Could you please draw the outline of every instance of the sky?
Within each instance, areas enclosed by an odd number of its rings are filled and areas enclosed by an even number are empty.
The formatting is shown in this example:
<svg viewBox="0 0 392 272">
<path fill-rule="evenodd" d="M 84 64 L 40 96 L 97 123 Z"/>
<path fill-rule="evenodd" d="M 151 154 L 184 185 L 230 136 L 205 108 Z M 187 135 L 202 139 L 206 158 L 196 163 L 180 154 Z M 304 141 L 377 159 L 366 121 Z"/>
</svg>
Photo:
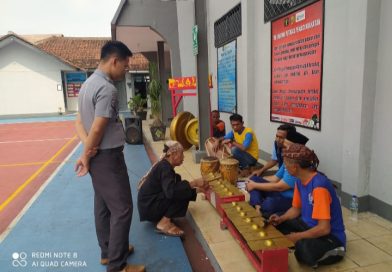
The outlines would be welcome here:
<svg viewBox="0 0 392 272">
<path fill-rule="evenodd" d="M 118 7 L 121 1 L 119 0 L 0 0 L 0 36 L 4 35 L 11 31 L 19 35 L 34 34 L 62 34 L 69 37 L 111 37 L 111 22 Z"/>
</svg>

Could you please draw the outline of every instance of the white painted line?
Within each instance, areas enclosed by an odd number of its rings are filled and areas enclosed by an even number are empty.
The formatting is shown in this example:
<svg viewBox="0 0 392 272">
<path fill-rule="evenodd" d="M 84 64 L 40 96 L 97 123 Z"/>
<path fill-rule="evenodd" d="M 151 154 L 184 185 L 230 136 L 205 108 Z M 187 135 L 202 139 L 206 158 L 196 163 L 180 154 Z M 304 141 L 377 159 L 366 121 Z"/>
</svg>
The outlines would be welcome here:
<svg viewBox="0 0 392 272">
<path fill-rule="evenodd" d="M 8 235 L 16 225 L 24 214 L 25 214 L 35 201 L 49 184 L 64 165 L 69 159 L 76 151 L 77 149 L 81 144 L 81 141 L 71 152 L 64 160 L 56 169 L 51 175 L 41 186 L 20 212 L 14 219 L 7 228 L 1 235 L 0 233 L 0 245 L 3 241 Z"/>
</svg>

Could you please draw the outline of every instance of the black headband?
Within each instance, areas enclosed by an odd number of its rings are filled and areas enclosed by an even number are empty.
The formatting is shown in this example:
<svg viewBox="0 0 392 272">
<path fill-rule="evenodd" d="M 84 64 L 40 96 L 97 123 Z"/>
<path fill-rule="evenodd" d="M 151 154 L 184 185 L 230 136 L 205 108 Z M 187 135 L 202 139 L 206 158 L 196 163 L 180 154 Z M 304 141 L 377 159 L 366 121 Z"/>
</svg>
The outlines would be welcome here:
<svg viewBox="0 0 392 272">
<path fill-rule="evenodd" d="M 168 153 L 166 152 L 170 149 L 169 148 L 165 143 L 164 146 L 163 153 Z"/>
</svg>

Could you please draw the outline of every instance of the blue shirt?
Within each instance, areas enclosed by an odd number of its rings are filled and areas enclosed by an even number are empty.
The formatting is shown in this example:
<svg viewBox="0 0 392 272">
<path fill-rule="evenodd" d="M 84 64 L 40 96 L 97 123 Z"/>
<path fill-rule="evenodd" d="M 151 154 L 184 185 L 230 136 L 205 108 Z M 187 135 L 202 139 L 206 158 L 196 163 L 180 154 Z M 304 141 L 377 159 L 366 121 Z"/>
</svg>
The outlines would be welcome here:
<svg viewBox="0 0 392 272">
<path fill-rule="evenodd" d="M 282 149 L 277 147 L 277 145 L 276 140 L 273 145 L 272 154 L 271 159 L 278 162 L 279 167 L 281 167 L 283 164 L 283 162 Z"/>
<path fill-rule="evenodd" d="M 301 197 L 301 216 L 303 221 L 310 227 L 314 227 L 318 224 L 318 220 L 313 219 L 312 215 L 313 213 L 313 190 L 319 187 L 327 189 L 331 197 L 330 212 L 330 216 L 331 234 L 333 235 L 341 241 L 344 247 L 346 246 L 346 240 L 345 229 L 343 221 L 341 206 L 335 190 L 332 184 L 327 177 L 319 173 L 316 174 L 310 182 L 305 185 L 302 184 L 300 180 L 296 181 L 296 185 Z"/>
<path fill-rule="evenodd" d="M 275 144 L 274 142 L 272 152 L 271 159 L 275 161 L 278 161 L 276 147 L 275 148 Z"/>
<path fill-rule="evenodd" d="M 301 181 L 299 179 L 289 174 L 284 164 L 283 164 L 275 175 L 289 186 L 290 186 L 290 189 L 287 190 L 279 193 L 286 198 L 293 198 L 293 194 L 295 185 L 297 181 Z"/>
</svg>

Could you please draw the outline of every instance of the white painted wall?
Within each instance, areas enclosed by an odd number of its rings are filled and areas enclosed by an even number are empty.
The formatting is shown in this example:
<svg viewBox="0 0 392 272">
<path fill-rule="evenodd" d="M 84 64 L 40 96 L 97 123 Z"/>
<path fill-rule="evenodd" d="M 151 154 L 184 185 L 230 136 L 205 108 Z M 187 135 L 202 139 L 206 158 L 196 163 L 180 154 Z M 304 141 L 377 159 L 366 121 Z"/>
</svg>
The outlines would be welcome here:
<svg viewBox="0 0 392 272">
<path fill-rule="evenodd" d="M 310 138 L 308 145 L 316 151 L 321 162 L 320 169 L 332 179 L 342 183 L 342 190 L 347 193 L 362 196 L 369 194 L 391 205 L 392 175 L 385 170 L 392 168 L 392 160 L 389 155 L 392 145 L 389 139 L 392 134 L 392 126 L 388 124 L 392 111 L 390 104 L 392 97 L 390 86 L 392 85 L 389 66 L 392 61 L 390 50 L 392 46 L 392 20 L 389 15 L 392 11 L 392 2 L 387 0 L 326 0 L 325 5 L 324 42 L 321 131 L 299 128 L 297 130 Z M 259 139 L 259 148 L 270 153 L 276 129 L 281 124 L 270 122 L 270 43 L 271 27 L 270 23 L 265 24 L 263 16 L 263 1 L 242 1 L 242 34 L 237 41 L 238 112 L 244 116 L 246 124 L 255 130 Z M 207 0 L 208 18 L 209 67 L 213 75 L 214 88 L 211 98 L 212 109 L 217 107 L 216 79 L 217 67 L 217 51 L 214 45 L 214 22 L 236 5 L 239 0 Z M 221 114 L 227 123 L 229 114 Z M 184 19 L 179 15 L 179 23 Z"/>
<path fill-rule="evenodd" d="M 392 175 L 390 171 L 392 168 L 392 159 L 390 155 L 392 148 L 391 136 L 392 134 L 392 127 L 391 123 L 392 109 L 391 105 L 392 97 L 392 93 L 391 89 L 392 83 L 391 70 L 392 56 L 391 52 L 392 44 L 392 34 L 391 30 L 392 24 L 392 19 L 390 15 L 392 8 L 392 1 L 386 0 L 381 0 L 380 25 L 380 33 L 378 45 L 377 88 L 375 102 L 373 137 L 370 178 L 370 195 L 382 200 L 387 203 L 392 205 L 392 199 L 391 195 L 392 189 Z"/>
<path fill-rule="evenodd" d="M 195 5 L 194 0 L 183 1 L 177 0 L 177 14 L 179 23 L 178 28 L 180 54 L 181 64 L 181 76 L 196 76 L 196 56 L 193 55 L 193 50 L 192 29 L 195 23 Z M 198 98 L 195 96 L 191 97 L 183 97 L 183 108 L 190 112 L 195 116 L 198 116 Z"/>
<path fill-rule="evenodd" d="M 253 112 L 253 103 L 248 99 L 247 90 L 252 89 L 253 82 L 248 79 L 253 78 L 254 74 L 253 72 L 248 73 L 249 66 L 246 64 L 249 59 L 254 57 L 250 54 L 246 54 L 248 50 L 247 45 L 247 39 L 252 40 L 254 39 L 248 35 L 254 35 L 253 27 L 252 23 L 247 27 L 247 18 L 243 14 L 242 19 L 242 35 L 237 38 L 237 98 L 238 96 L 237 104 L 238 112 L 244 117 L 246 126 L 252 127 L 252 123 L 248 121 L 248 117 L 252 120 Z M 254 6 L 253 1 L 223 0 L 215 0 L 213 1 L 207 1 L 207 9 L 208 17 L 207 21 L 208 29 L 209 68 L 213 76 L 213 89 L 211 92 L 211 109 L 217 109 L 217 48 L 215 48 L 214 39 L 214 22 L 219 19 L 231 9 L 241 2 L 242 2 L 242 12 L 246 14 L 247 12 L 247 3 L 252 2 L 248 5 Z M 229 120 L 230 113 L 221 113 L 221 119 L 226 122 L 227 129 L 230 129 Z M 253 13 L 249 16 L 252 17 Z"/>
<path fill-rule="evenodd" d="M 330 178 L 343 183 L 343 190 L 353 191 L 358 178 L 358 156 L 361 104 L 361 96 L 363 79 L 363 44 L 364 34 L 360 27 L 365 27 L 366 19 L 366 1 L 355 1 L 356 5 L 350 1 L 328 0 L 326 4 L 325 10 L 323 84 L 322 89 L 322 131 L 317 131 L 301 128 L 296 129 L 311 139 L 307 145 L 316 150 L 321 162 L 320 170 L 325 172 Z M 270 105 L 270 27 L 270 23 L 264 24 L 262 12 L 263 8 L 262 3 L 258 3 L 255 9 L 259 14 L 256 18 L 256 45 L 255 56 L 256 60 L 255 71 L 257 73 L 255 86 L 258 86 L 255 100 L 260 106 L 256 107 L 255 114 L 258 118 L 254 128 L 260 139 L 260 148 L 270 153 L 276 128 L 280 125 L 269 121 Z M 357 16 L 362 12 L 363 16 Z"/>
<path fill-rule="evenodd" d="M 46 54 L 37 49 L 31 47 L 27 47 L 17 42 L 13 42 L 0 49 L 0 115 L 28 114 L 49 113 L 57 113 L 60 106 L 64 112 L 64 99 L 62 91 L 57 91 L 57 84 L 61 84 L 61 70 L 72 70 L 72 67 L 66 65 L 59 61 L 53 57 Z"/>
</svg>

